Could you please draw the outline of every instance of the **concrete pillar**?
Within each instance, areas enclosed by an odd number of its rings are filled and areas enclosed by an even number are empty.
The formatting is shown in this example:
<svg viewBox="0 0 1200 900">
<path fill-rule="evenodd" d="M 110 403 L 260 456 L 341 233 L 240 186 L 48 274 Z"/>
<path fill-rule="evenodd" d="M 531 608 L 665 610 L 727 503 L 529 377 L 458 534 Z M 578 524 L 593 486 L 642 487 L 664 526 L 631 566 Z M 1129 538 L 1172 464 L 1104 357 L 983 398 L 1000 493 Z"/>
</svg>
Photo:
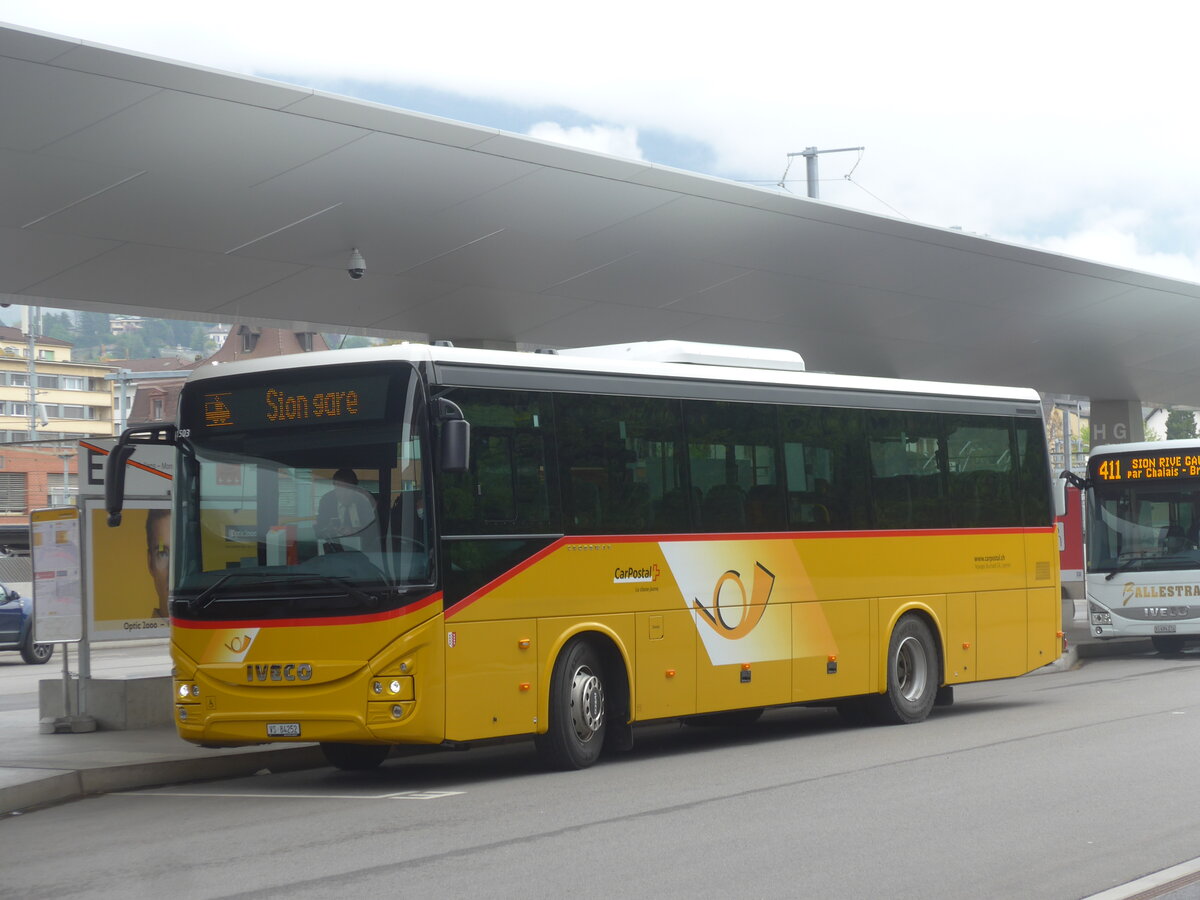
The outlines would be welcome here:
<svg viewBox="0 0 1200 900">
<path fill-rule="evenodd" d="M 1091 403 L 1090 426 L 1090 447 L 1108 444 L 1139 442 L 1145 440 L 1141 403 L 1137 400 L 1101 400 L 1093 399 Z"/>
</svg>

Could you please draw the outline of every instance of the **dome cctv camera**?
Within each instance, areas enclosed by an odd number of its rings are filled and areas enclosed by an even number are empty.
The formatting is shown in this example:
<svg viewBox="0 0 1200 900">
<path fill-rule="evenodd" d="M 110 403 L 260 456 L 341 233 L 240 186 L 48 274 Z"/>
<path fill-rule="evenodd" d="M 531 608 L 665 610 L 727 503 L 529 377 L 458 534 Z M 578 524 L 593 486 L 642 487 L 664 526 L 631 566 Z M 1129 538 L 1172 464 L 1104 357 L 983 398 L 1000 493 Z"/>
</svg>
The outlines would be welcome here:
<svg viewBox="0 0 1200 900">
<path fill-rule="evenodd" d="M 353 279 L 361 279 L 365 273 L 365 261 L 358 248 L 353 248 L 348 264 L 348 274 Z"/>
</svg>

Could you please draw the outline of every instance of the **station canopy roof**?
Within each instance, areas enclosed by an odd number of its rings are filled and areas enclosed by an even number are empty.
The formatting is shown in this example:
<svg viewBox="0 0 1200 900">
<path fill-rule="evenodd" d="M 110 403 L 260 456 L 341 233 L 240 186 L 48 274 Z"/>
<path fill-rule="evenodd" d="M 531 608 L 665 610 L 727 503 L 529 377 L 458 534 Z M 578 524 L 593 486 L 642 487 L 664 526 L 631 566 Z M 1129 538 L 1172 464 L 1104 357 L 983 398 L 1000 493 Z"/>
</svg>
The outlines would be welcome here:
<svg viewBox="0 0 1200 900">
<path fill-rule="evenodd" d="M 666 338 L 797 349 L 812 369 L 845 373 L 1030 386 L 1052 392 L 1200 407 L 1200 286 L 640 162 L 616 158 L 293 86 L 230 74 L 17 28 L 0 28 L 0 302 L 390 336 L 564 347 Z M 353 247 L 362 252 L 366 276 L 355 281 L 346 274 Z"/>
</svg>

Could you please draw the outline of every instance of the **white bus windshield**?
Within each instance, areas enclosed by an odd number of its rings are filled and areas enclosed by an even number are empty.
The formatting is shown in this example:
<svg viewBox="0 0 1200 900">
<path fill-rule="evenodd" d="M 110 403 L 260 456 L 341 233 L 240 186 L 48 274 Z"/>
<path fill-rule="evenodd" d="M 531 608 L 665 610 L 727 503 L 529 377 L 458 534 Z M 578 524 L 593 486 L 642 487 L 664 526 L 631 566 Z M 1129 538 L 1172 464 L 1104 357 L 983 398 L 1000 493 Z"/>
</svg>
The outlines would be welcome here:
<svg viewBox="0 0 1200 900">
<path fill-rule="evenodd" d="M 1198 533 L 1200 529 L 1200 485 L 1189 481 L 1164 480 L 1143 483 L 1095 484 L 1089 497 L 1087 535 L 1087 571 L 1113 574 L 1125 571 L 1147 571 L 1171 569 L 1200 568 Z"/>
</svg>

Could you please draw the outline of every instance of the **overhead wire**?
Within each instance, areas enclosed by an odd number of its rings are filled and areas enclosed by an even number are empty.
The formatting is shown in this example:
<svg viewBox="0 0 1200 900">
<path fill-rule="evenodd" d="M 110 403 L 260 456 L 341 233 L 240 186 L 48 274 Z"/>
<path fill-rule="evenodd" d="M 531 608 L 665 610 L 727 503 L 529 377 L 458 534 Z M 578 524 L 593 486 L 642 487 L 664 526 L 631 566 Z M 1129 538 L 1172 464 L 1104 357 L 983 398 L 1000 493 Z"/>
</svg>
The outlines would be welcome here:
<svg viewBox="0 0 1200 900">
<path fill-rule="evenodd" d="M 837 179 L 818 179 L 818 183 L 840 181 L 847 181 L 898 216 L 911 221 L 910 217 L 868 189 L 852 177 L 865 156 L 865 148 L 858 148 L 858 157 L 849 172 Z M 745 180 L 744 183 L 755 185 L 772 185 L 789 193 L 793 193 L 788 184 L 788 175 L 794 157 L 789 154 L 784 172 L 778 180 Z"/>
</svg>

